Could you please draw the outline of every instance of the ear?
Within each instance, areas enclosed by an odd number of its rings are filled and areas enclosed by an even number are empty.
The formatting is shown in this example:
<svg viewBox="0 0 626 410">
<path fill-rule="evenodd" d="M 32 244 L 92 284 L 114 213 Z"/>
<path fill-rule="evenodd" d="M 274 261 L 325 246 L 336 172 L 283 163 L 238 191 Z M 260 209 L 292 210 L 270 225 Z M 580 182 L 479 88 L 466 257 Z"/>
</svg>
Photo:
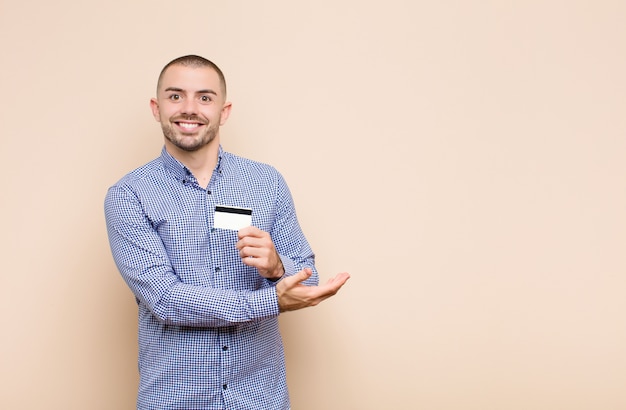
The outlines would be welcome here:
<svg viewBox="0 0 626 410">
<path fill-rule="evenodd" d="M 160 118 L 159 107 L 158 102 L 156 98 L 152 98 L 150 101 L 150 106 L 152 113 L 154 117 L 157 122 L 160 122 Z"/>
<path fill-rule="evenodd" d="M 232 102 L 226 102 L 223 107 L 221 113 L 220 122 L 220 126 L 225 124 L 230 114 L 232 106 Z"/>
</svg>

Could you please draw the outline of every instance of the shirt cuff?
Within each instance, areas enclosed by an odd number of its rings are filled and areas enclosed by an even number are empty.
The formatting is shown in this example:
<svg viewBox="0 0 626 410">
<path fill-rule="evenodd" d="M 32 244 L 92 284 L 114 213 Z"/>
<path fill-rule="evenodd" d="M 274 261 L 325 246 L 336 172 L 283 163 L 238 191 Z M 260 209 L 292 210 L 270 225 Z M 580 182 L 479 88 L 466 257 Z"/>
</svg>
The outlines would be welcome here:
<svg viewBox="0 0 626 410">
<path fill-rule="evenodd" d="M 284 274 L 283 277 L 292 275 L 296 273 L 296 268 L 294 263 L 292 259 L 282 255 L 279 255 L 280 258 L 283 265 L 284 270 Z"/>
<path fill-rule="evenodd" d="M 278 304 L 278 299 L 275 287 L 269 287 L 252 292 L 252 296 L 249 300 L 249 306 L 252 313 L 251 313 L 250 317 L 255 318 L 264 318 L 278 315 L 280 312 Z"/>
</svg>

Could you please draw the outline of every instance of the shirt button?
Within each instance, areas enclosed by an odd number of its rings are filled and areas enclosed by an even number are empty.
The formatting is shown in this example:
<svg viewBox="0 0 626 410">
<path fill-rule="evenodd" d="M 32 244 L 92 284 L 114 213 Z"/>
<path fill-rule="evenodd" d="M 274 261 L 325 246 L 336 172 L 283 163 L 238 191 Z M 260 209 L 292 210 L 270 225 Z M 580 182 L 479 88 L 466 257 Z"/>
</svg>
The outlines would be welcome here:
<svg viewBox="0 0 626 410">
<path fill-rule="evenodd" d="M 211 195 L 211 191 L 209 189 L 207 192 L 208 195 Z"/>
<path fill-rule="evenodd" d="M 225 391 L 227 388 L 227 384 L 223 384 L 223 386 L 222 386 Z"/>
<path fill-rule="evenodd" d="M 216 267 L 215 270 L 215 272 L 220 272 L 221 270 L 221 268 L 220 267 Z"/>
<path fill-rule="evenodd" d="M 223 346 L 222 349 L 223 351 L 227 351 L 228 350 L 228 346 Z"/>
</svg>

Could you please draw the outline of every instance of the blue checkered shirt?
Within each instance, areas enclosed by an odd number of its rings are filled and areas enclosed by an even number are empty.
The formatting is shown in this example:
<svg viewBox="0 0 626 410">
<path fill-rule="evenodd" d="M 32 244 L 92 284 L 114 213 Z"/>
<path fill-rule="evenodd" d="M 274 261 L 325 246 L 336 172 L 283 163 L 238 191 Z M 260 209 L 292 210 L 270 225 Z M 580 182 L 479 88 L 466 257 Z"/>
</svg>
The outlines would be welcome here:
<svg viewBox="0 0 626 410">
<path fill-rule="evenodd" d="M 220 146 L 218 162 L 208 187 L 201 187 L 188 169 L 170 155 L 164 148 L 160 157 L 131 172 L 109 189 L 105 201 L 105 215 L 112 254 L 122 276 L 136 297 L 139 313 L 138 328 L 140 381 L 137 404 L 138 409 L 218 409 L 285 410 L 290 407 L 286 381 L 284 355 L 278 320 L 279 311 L 274 283 L 261 277 L 256 270 L 243 264 L 236 248 L 237 231 L 213 228 L 215 205 L 252 208 L 252 225 L 270 233 L 288 276 L 307 266 L 315 272 L 305 284 L 316 285 L 319 278 L 314 267 L 314 255 L 299 226 L 290 192 L 282 176 L 273 167 L 226 153 Z"/>
</svg>

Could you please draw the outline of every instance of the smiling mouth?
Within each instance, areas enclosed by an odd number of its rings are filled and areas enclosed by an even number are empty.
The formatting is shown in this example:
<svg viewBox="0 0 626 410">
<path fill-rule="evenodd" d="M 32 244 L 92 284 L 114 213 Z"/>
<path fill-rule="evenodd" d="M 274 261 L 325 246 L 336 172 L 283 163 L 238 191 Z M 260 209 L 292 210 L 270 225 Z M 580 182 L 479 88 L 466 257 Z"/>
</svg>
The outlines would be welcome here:
<svg viewBox="0 0 626 410">
<path fill-rule="evenodd" d="M 189 131 L 193 131 L 200 127 L 203 124 L 198 123 L 178 122 L 176 122 L 177 125 L 184 130 Z"/>
</svg>

